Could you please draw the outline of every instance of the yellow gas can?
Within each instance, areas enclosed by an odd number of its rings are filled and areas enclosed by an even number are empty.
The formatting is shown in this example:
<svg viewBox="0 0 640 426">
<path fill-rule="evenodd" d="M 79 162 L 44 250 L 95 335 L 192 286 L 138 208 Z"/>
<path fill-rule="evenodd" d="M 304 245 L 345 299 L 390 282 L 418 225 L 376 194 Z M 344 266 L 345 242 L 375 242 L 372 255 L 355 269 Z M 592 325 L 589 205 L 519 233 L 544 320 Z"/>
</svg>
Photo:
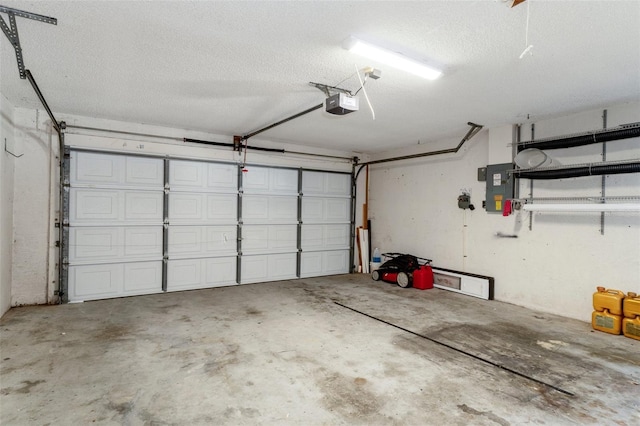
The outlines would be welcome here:
<svg viewBox="0 0 640 426">
<path fill-rule="evenodd" d="M 629 292 L 623 302 L 623 312 L 625 317 L 633 319 L 637 316 L 640 316 L 640 296 L 633 292 Z"/>
<path fill-rule="evenodd" d="M 600 312 L 606 309 L 611 315 L 622 315 L 622 310 L 623 300 L 625 296 L 623 292 L 619 290 L 607 289 L 599 286 L 596 293 L 593 294 L 593 305 L 595 310 Z"/>
<path fill-rule="evenodd" d="M 598 311 L 594 311 L 592 314 L 592 326 L 595 330 L 602 331 L 608 333 L 617 335 L 621 334 L 622 317 L 618 315 L 611 315 L 606 308 L 602 312 Z"/>
<path fill-rule="evenodd" d="M 623 334 L 627 337 L 634 339 L 640 340 L 640 316 L 636 316 L 634 319 L 628 318 L 623 318 L 622 326 Z"/>
</svg>

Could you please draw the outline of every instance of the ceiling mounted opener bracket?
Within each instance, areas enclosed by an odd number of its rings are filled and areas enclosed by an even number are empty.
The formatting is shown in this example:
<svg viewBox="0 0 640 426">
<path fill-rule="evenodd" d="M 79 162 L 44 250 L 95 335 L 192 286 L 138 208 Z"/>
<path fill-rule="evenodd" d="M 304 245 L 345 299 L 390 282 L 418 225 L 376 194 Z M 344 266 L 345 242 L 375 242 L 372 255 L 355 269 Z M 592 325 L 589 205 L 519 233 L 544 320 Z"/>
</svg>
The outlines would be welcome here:
<svg viewBox="0 0 640 426">
<path fill-rule="evenodd" d="M 20 78 L 25 80 L 27 77 L 24 62 L 22 54 L 22 50 L 19 39 L 17 26 L 15 18 L 17 16 L 51 24 L 57 25 L 57 19 L 50 17 L 3 6 L 0 5 L 0 12 L 7 13 L 9 20 L 9 26 L 0 15 L 0 26 L 11 44 L 15 51 Z"/>
</svg>

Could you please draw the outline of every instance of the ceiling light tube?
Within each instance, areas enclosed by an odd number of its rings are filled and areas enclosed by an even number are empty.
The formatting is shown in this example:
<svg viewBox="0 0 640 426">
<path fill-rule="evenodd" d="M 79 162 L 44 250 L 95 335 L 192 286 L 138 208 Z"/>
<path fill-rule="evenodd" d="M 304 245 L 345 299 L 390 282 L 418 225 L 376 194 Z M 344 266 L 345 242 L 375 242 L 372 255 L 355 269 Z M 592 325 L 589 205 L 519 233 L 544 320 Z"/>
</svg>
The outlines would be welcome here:
<svg viewBox="0 0 640 426">
<path fill-rule="evenodd" d="M 430 80 L 436 80 L 443 72 L 425 63 L 408 57 L 400 53 L 385 49 L 363 41 L 354 37 L 350 37 L 343 42 L 343 48 L 349 51 L 368 58 L 405 71 Z"/>
</svg>

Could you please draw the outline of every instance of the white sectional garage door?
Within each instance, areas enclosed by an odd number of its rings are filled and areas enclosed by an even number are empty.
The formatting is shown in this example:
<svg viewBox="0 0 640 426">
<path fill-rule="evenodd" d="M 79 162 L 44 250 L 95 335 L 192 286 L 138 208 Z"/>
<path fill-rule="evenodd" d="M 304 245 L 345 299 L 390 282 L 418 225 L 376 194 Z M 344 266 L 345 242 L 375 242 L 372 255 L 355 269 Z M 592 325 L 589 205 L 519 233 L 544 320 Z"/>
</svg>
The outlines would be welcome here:
<svg viewBox="0 0 640 426">
<path fill-rule="evenodd" d="M 193 161 L 169 160 L 168 229 L 168 244 L 167 291 L 206 288 L 236 284 L 237 258 L 237 232 L 238 212 L 237 208 L 238 180 L 238 169 L 236 165 Z"/>
<path fill-rule="evenodd" d="M 70 162 L 69 208 L 67 214 L 69 228 L 67 246 L 69 250 L 67 296 L 69 302 L 259 282 L 344 273 L 348 273 L 351 235 L 351 182 L 349 174 L 250 165 L 242 174 L 236 164 L 188 160 L 154 158 L 71 150 Z"/>
<path fill-rule="evenodd" d="M 250 283 L 295 278 L 297 277 L 297 259 L 298 197 L 298 170 L 261 167 L 248 167 L 242 178 L 242 205 L 241 248 L 242 252 L 240 278 L 240 283 Z"/>
<path fill-rule="evenodd" d="M 325 172 L 302 171 L 302 207 L 301 246 L 302 247 L 300 277 L 307 277 L 345 273 L 349 271 L 349 265 L 351 234 L 350 218 L 351 214 L 351 187 L 349 175 Z"/>
<path fill-rule="evenodd" d="M 163 160 L 139 157 L 72 152 L 71 157 L 69 227 L 69 256 L 68 301 L 86 300 L 162 292 L 163 230 Z"/>
</svg>

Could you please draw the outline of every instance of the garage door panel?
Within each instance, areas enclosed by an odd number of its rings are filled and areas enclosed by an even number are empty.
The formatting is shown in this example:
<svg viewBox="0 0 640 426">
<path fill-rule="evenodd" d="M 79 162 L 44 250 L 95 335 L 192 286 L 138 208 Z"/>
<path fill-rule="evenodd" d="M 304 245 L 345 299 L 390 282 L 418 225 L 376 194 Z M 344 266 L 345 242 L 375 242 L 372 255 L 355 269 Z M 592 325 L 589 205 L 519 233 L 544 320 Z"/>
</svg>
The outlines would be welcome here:
<svg viewBox="0 0 640 426">
<path fill-rule="evenodd" d="M 301 277 L 309 277 L 349 273 L 349 250 L 334 250 L 332 251 L 310 252 L 303 252 L 301 255 Z"/>
<path fill-rule="evenodd" d="M 282 169 L 270 169 L 270 183 L 269 188 L 271 192 L 284 193 L 298 193 L 298 170 Z"/>
<path fill-rule="evenodd" d="M 237 221 L 237 195 L 208 194 L 207 197 L 207 211 L 206 220 L 209 221 L 233 223 Z"/>
<path fill-rule="evenodd" d="M 206 271 L 206 284 L 211 287 L 237 284 L 236 278 L 237 270 L 237 257 L 207 259 L 204 260 Z"/>
<path fill-rule="evenodd" d="M 124 235 L 124 255 L 127 259 L 136 258 L 162 258 L 163 236 L 163 231 L 162 227 L 131 227 L 123 229 Z"/>
<path fill-rule="evenodd" d="M 77 223 L 87 222 L 104 221 L 117 221 L 120 217 L 120 199 L 118 191 L 112 190 L 96 190 L 71 188 L 70 193 L 70 202 L 71 206 L 70 215 L 70 224 L 73 225 Z"/>
<path fill-rule="evenodd" d="M 170 226 L 168 234 L 168 254 L 170 258 L 199 257 L 206 257 L 216 255 L 229 255 L 236 254 L 237 248 L 237 230 L 236 226 Z"/>
<path fill-rule="evenodd" d="M 138 157 L 126 157 L 126 168 L 123 183 L 135 186 L 153 187 L 161 189 L 164 187 L 164 161 L 161 159 L 157 159 Z"/>
<path fill-rule="evenodd" d="M 296 253 L 289 253 L 285 254 L 251 255 L 242 257 L 241 270 L 242 283 L 264 282 L 285 279 L 289 279 L 296 278 Z"/>
<path fill-rule="evenodd" d="M 98 261 L 118 259 L 122 254 L 120 249 L 121 243 L 121 229 L 113 227 L 104 227 L 96 228 L 89 227 L 85 228 L 70 228 L 69 233 L 69 259 L 70 263 Z"/>
<path fill-rule="evenodd" d="M 169 221 L 173 224 L 214 223 L 225 223 L 229 224 L 237 222 L 237 196 L 234 194 L 212 194 L 181 192 L 181 193 L 169 193 Z"/>
<path fill-rule="evenodd" d="M 162 261 L 155 262 L 129 263 L 124 264 L 124 273 L 123 294 L 128 295 L 135 295 L 157 293 L 162 291 Z"/>
<path fill-rule="evenodd" d="M 121 292 L 124 273 L 124 269 L 122 264 L 105 264 L 101 265 L 69 266 L 69 284 L 68 289 L 69 297 L 69 301 L 79 301 L 100 299 L 112 297 L 117 297 Z"/>
<path fill-rule="evenodd" d="M 75 152 L 71 153 L 72 171 L 70 178 L 71 184 L 98 184 L 113 185 L 122 181 L 124 161 L 124 156 L 79 152 Z"/>
<path fill-rule="evenodd" d="M 236 284 L 236 271 L 237 257 L 231 257 L 177 260 L 169 260 L 168 265 L 168 274 L 167 291 L 175 291 L 206 288 Z"/>
<path fill-rule="evenodd" d="M 168 255 L 172 257 L 179 254 L 185 254 L 196 255 L 202 253 L 202 246 L 201 242 L 202 232 L 202 228 L 195 226 L 171 226 L 168 231 Z"/>
<path fill-rule="evenodd" d="M 251 256 L 244 255 L 241 260 L 241 282 L 246 283 L 266 281 L 268 280 L 268 262 L 267 255 Z"/>
<path fill-rule="evenodd" d="M 290 254 L 278 254 L 268 255 L 268 270 L 269 274 L 268 279 L 273 280 L 287 279 L 296 278 L 296 270 L 297 254 L 292 253 Z"/>
<path fill-rule="evenodd" d="M 301 231 L 301 246 L 303 250 L 312 249 L 316 248 L 316 249 L 324 247 L 324 225 L 303 225 Z"/>
<path fill-rule="evenodd" d="M 268 197 L 264 196 L 256 196 L 246 195 L 242 197 L 242 216 L 245 223 L 252 220 L 255 221 L 267 221 L 268 217 Z"/>
<path fill-rule="evenodd" d="M 158 221 L 162 222 L 163 218 L 163 192 L 140 192 L 128 191 L 124 192 L 125 206 L 124 219 L 127 221 Z"/>
<path fill-rule="evenodd" d="M 270 197 L 269 202 L 269 220 L 278 221 L 290 221 L 297 222 L 297 197 Z"/>
<path fill-rule="evenodd" d="M 297 197 L 277 196 L 247 195 L 242 196 L 242 214 L 244 223 L 297 223 Z"/>
<path fill-rule="evenodd" d="M 273 225 L 269 227 L 269 248 L 273 250 L 278 250 L 297 251 L 297 225 Z"/>
<path fill-rule="evenodd" d="M 94 300 L 117 297 L 125 295 L 132 295 L 158 293 L 162 291 L 162 261 L 153 261 L 151 262 L 139 262 L 89 265 L 77 265 L 69 267 L 69 301 L 79 301 Z"/>
<path fill-rule="evenodd" d="M 77 264 L 115 262 L 128 262 L 138 260 L 162 259 L 162 227 L 157 227 L 132 227 L 128 228 L 114 227 L 71 227 L 69 231 L 69 264 Z"/>
<path fill-rule="evenodd" d="M 161 224 L 163 220 L 163 194 L 159 191 L 131 191 L 79 188 L 70 188 L 70 225 L 115 225 L 136 223 L 137 224 Z"/>
<path fill-rule="evenodd" d="M 302 218 L 303 222 L 319 223 L 326 222 L 350 222 L 350 210 L 351 200 L 348 198 L 328 198 L 316 197 L 302 198 Z"/>
<path fill-rule="evenodd" d="M 322 252 L 303 252 L 301 255 L 301 277 L 310 277 L 322 275 Z"/>
<path fill-rule="evenodd" d="M 224 253 L 229 254 L 237 254 L 237 226 L 233 225 L 234 226 L 219 226 L 205 227 L 204 232 L 205 232 L 204 247 L 206 253 L 216 254 L 220 254 Z"/>
<path fill-rule="evenodd" d="M 303 223 L 308 221 L 315 222 L 319 222 L 323 220 L 324 216 L 324 200 L 321 198 L 306 198 L 302 197 L 302 219 Z"/>
<path fill-rule="evenodd" d="M 201 259 L 189 259 L 185 260 L 169 260 L 167 270 L 168 274 L 167 287 L 167 291 L 190 289 L 199 288 L 202 281 L 201 275 L 202 265 Z"/>
<path fill-rule="evenodd" d="M 169 211 L 168 215 L 170 222 L 182 220 L 191 220 L 202 221 L 206 218 L 203 213 L 203 207 L 204 195 L 195 193 L 169 193 Z"/>
<path fill-rule="evenodd" d="M 169 184 L 172 191 L 199 191 L 229 193 L 238 191 L 238 185 L 237 181 L 238 169 L 237 165 L 232 164 L 212 163 L 193 161 L 170 160 Z"/>
<path fill-rule="evenodd" d="M 350 224 L 318 224 L 314 225 L 302 225 L 302 236 L 301 241 L 303 250 L 318 250 L 329 249 L 331 250 L 349 248 L 351 239 L 350 234 Z"/>
<path fill-rule="evenodd" d="M 265 192 L 269 190 L 269 169 L 262 167 L 256 167 L 252 166 L 247 168 L 248 172 L 243 173 L 242 182 L 242 187 L 245 192 Z"/>
<path fill-rule="evenodd" d="M 350 229 L 350 225 L 345 224 L 343 225 L 325 225 L 325 236 L 324 247 L 329 249 L 342 248 L 349 248 L 351 238 Z"/>
<path fill-rule="evenodd" d="M 80 152 L 72 152 L 71 157 L 72 168 L 70 182 L 72 186 L 81 186 L 90 185 L 94 187 L 133 187 L 162 189 L 164 185 L 164 163 L 162 159 L 148 158 L 132 156 L 103 154 Z"/>
<path fill-rule="evenodd" d="M 248 167 L 248 172 L 243 174 L 243 189 L 245 193 L 250 193 L 291 194 L 297 194 L 298 190 L 298 171 L 291 169 L 284 169 L 261 167 L 252 167 Z"/>
<path fill-rule="evenodd" d="M 302 178 L 302 191 L 304 195 L 311 196 L 329 196 L 350 197 L 351 193 L 351 175 L 347 174 L 309 171 L 304 171 Z"/>
<path fill-rule="evenodd" d="M 237 192 L 238 188 L 238 166 L 227 164 L 208 164 L 207 187 L 213 190 L 217 190 L 221 192 Z"/>
<path fill-rule="evenodd" d="M 350 200 L 345 198 L 329 198 L 324 200 L 325 206 L 325 215 L 324 220 L 331 222 L 348 222 L 350 215 Z"/>
<path fill-rule="evenodd" d="M 188 161 L 170 160 L 169 165 L 169 183 L 172 190 L 178 189 L 180 187 L 193 189 L 197 188 L 201 188 L 204 186 L 206 170 L 206 163 L 202 162 Z"/>
<path fill-rule="evenodd" d="M 330 173 L 326 173 L 326 182 L 325 193 L 328 195 L 343 196 L 350 197 L 351 193 L 351 176 L 346 174 Z"/>
<path fill-rule="evenodd" d="M 302 193 L 305 195 L 316 194 L 320 194 L 324 193 L 324 174 L 320 172 L 302 172 Z"/>
<path fill-rule="evenodd" d="M 242 249 L 244 254 L 255 254 L 258 252 L 268 252 L 273 253 L 274 251 L 283 252 L 293 252 L 297 251 L 297 225 L 244 225 L 242 231 Z"/>
<path fill-rule="evenodd" d="M 340 274 L 349 272 L 349 250 L 343 250 L 341 251 L 329 251 L 323 253 L 323 272 L 327 274 Z"/>
<path fill-rule="evenodd" d="M 304 171 L 302 175 L 302 194 L 307 195 L 323 194 L 325 191 L 325 180 L 324 173 L 320 172 Z"/>
<path fill-rule="evenodd" d="M 267 225 L 247 225 L 242 227 L 242 247 L 243 253 L 248 253 L 252 251 L 257 251 L 266 250 L 269 248 L 268 239 L 269 231 Z"/>
</svg>

